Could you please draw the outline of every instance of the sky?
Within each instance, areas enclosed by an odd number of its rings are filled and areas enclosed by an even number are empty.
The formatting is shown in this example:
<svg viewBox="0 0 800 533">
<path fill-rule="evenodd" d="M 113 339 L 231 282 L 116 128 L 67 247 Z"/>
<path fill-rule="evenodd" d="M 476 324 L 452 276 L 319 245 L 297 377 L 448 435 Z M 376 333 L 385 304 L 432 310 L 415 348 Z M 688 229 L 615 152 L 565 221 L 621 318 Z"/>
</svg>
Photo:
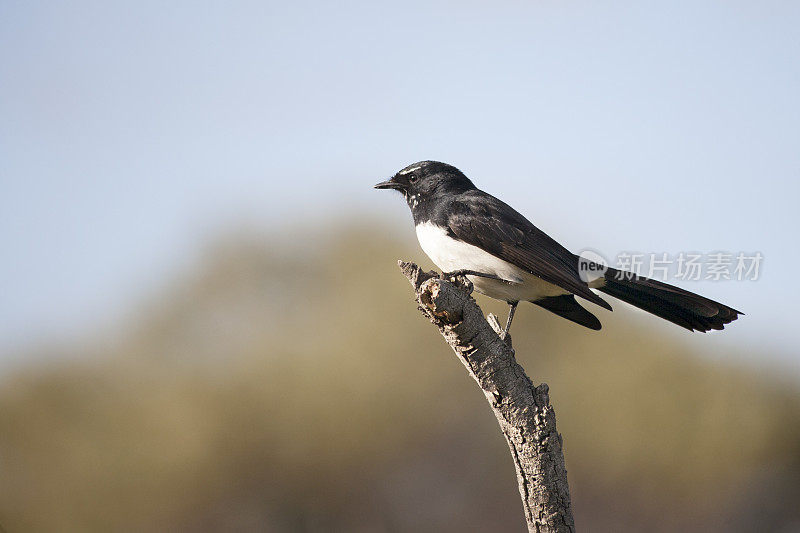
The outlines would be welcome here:
<svg viewBox="0 0 800 533">
<path fill-rule="evenodd" d="M 231 2 L 40 3 L 0 2 L 0 225 L 0 354 L 45 338 L 85 334 L 180 270 L 210 235 L 229 224 L 255 224 L 285 236 L 334 219 L 380 216 L 413 235 L 408 209 L 395 195 L 372 190 L 370 186 L 416 160 L 435 159 L 457 165 L 481 188 L 508 201 L 541 228 L 575 251 L 588 247 L 605 252 L 758 251 L 764 255 L 760 279 L 746 282 L 687 282 L 679 285 L 742 309 L 748 315 L 721 334 L 693 342 L 748 349 L 756 362 L 765 355 L 800 372 L 800 331 L 795 318 L 798 210 L 800 167 L 800 5 L 796 2 L 411 2 L 397 3 Z"/>
</svg>

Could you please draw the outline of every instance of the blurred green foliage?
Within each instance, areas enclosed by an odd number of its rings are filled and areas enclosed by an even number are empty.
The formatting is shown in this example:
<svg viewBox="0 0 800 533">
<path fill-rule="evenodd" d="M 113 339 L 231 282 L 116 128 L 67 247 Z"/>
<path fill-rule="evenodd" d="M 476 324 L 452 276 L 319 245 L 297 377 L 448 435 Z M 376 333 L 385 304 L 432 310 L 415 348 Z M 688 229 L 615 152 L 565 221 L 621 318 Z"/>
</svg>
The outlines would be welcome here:
<svg viewBox="0 0 800 533">
<path fill-rule="evenodd" d="M 266 235 L 229 236 L 208 249 L 194 270 L 153 296 L 114 336 L 83 345 L 52 348 L 51 355 L 3 377 L 0 390 L 0 521 L 7 531 L 489 531 L 524 530 L 513 468 L 504 442 L 484 398 L 434 328 L 416 311 L 410 287 L 394 265 L 397 258 L 420 258 L 420 252 L 377 223 L 367 232 L 347 225 L 344 237 L 314 236 L 315 252 L 302 252 Z M 714 343 L 618 305 L 614 314 L 600 312 L 605 330 L 593 333 L 531 306 L 521 308 L 513 331 L 518 357 L 535 382 L 548 382 L 564 442 L 577 525 L 581 531 L 788 531 L 800 525 L 800 398 L 797 390 L 765 375 L 696 353 L 697 347 Z M 504 305 L 478 298 L 485 310 L 505 314 Z M 746 318 L 732 327 L 747 327 Z"/>
</svg>

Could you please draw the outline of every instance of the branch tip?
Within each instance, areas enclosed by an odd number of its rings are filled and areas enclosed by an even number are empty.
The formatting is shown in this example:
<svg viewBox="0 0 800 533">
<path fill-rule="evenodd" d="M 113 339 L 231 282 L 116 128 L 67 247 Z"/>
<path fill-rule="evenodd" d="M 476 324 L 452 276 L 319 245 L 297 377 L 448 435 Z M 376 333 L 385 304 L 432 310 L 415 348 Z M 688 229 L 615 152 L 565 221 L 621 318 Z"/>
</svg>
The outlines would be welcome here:
<svg viewBox="0 0 800 533">
<path fill-rule="evenodd" d="M 501 430 L 509 445 L 517 474 L 520 494 L 529 531 L 540 533 L 575 533 L 566 471 L 563 454 L 563 442 L 556 428 L 555 412 L 549 402 L 549 388 L 544 382 L 536 388 L 515 359 L 510 336 L 497 343 L 504 330 L 497 316 L 490 314 L 487 318 L 470 294 L 472 288 L 466 276 L 453 276 L 449 279 L 441 279 L 437 273 L 424 271 L 412 262 L 398 261 L 398 266 L 412 285 L 419 308 L 428 319 L 435 325 L 483 391 L 499 423 Z M 539 442 L 547 442 L 548 446 L 541 446 Z"/>
</svg>

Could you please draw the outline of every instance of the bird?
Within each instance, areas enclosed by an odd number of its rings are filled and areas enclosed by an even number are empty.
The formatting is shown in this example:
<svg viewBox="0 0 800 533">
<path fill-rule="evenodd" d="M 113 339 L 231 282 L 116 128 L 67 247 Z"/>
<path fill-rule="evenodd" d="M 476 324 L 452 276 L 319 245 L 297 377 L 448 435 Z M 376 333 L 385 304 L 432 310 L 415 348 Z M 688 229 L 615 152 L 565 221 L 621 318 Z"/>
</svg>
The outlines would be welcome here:
<svg viewBox="0 0 800 533">
<path fill-rule="evenodd" d="M 389 179 L 375 185 L 375 189 L 390 189 L 402 193 L 411 211 L 419 244 L 425 253 L 441 271 L 444 279 L 466 276 L 478 293 L 509 303 L 509 314 L 501 338 L 507 338 L 518 303 L 527 301 L 591 330 L 601 330 L 600 320 L 576 300 L 575 296 L 611 311 L 613 307 L 594 290 L 618 299 L 691 331 L 721 330 L 744 313 L 725 305 L 672 285 L 593 262 L 587 263 L 600 274 L 593 278 L 579 272 L 580 256 L 572 253 L 503 201 L 477 188 L 467 176 L 451 164 L 428 160 L 414 163 L 400 170 Z"/>
</svg>

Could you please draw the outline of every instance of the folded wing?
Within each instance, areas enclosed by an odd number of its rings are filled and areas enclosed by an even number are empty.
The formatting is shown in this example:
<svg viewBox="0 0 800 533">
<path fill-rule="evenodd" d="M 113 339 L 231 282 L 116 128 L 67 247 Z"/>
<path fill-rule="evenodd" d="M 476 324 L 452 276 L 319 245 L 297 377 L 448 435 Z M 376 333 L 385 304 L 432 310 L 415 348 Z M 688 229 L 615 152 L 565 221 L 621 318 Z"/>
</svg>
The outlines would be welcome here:
<svg viewBox="0 0 800 533">
<path fill-rule="evenodd" d="M 455 197 L 449 207 L 448 228 L 453 237 L 478 247 L 546 281 L 605 308 L 611 310 L 611 306 L 591 290 L 579 276 L 577 256 L 562 246 L 505 203 L 482 191 L 474 190 Z"/>
</svg>

